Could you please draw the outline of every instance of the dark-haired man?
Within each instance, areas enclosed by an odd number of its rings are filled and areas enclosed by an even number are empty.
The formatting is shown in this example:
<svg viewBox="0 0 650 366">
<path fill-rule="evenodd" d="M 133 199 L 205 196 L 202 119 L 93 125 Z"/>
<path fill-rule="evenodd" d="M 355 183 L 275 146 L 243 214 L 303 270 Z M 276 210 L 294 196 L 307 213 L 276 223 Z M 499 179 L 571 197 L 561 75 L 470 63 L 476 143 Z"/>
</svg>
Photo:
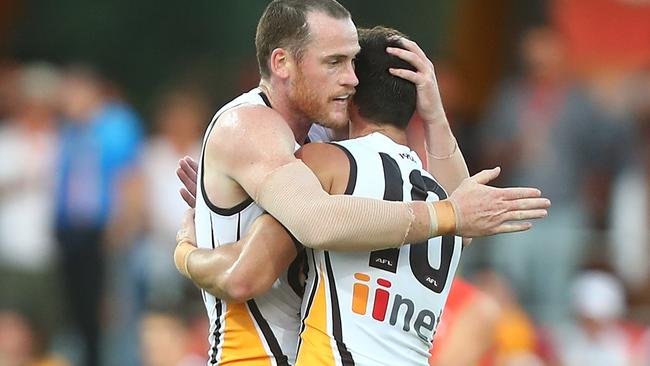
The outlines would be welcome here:
<svg viewBox="0 0 650 366">
<path fill-rule="evenodd" d="M 369 252 L 382 247 L 374 243 L 356 244 L 353 240 L 319 246 L 307 243 L 309 273 L 307 291 L 302 308 L 301 342 L 296 363 L 302 365 L 426 363 L 431 342 L 461 252 L 461 239 L 449 232 L 428 241 L 423 239 L 417 244 Z M 438 202 L 448 197 L 446 191 L 423 167 L 417 155 L 406 146 L 405 129 L 416 107 L 416 84 L 392 75 L 397 68 L 418 75 L 420 69 L 386 53 L 386 45 L 391 53 L 408 59 L 419 50 L 411 41 L 397 38 L 398 32 L 384 28 L 361 31 L 360 37 L 363 48 L 357 59 L 357 75 L 361 83 L 351 107 L 351 135 L 354 139 L 336 144 L 308 144 L 296 153 L 316 174 L 320 185 L 331 194 L 344 194 L 395 201 L 423 201 Z M 243 239 L 234 244 L 212 249 L 192 250 L 178 263 L 181 271 L 207 292 L 235 303 L 254 297 L 279 304 L 282 281 L 300 293 L 300 280 L 290 275 L 299 266 L 291 264 L 288 275 L 282 273 L 300 251 L 290 234 L 269 215 L 261 215 L 245 235 L 238 230 L 221 244 Z M 216 360 L 226 364 L 228 354 L 249 352 L 257 346 L 241 332 L 231 332 L 216 349 Z M 193 228 L 188 220 L 178 239 L 183 246 L 193 244 Z M 457 188 L 460 180 L 447 172 L 440 175 L 451 189 Z M 289 322 L 286 314 L 270 313 L 267 322 Z M 547 200 L 530 197 L 527 202 L 534 206 L 547 207 Z M 545 216 L 545 209 L 529 211 L 530 218 Z M 255 318 L 255 302 L 245 304 Z M 241 222 L 241 214 L 236 214 L 232 221 Z M 279 334 L 290 337 L 290 328 L 284 332 Z M 464 181 L 465 188 L 476 181 Z M 214 235 L 227 228 L 215 228 Z M 369 296 L 371 288 L 376 289 L 374 296 Z M 285 200 L 287 193 L 278 192 Z M 267 362 L 280 362 L 275 358 Z"/>
</svg>

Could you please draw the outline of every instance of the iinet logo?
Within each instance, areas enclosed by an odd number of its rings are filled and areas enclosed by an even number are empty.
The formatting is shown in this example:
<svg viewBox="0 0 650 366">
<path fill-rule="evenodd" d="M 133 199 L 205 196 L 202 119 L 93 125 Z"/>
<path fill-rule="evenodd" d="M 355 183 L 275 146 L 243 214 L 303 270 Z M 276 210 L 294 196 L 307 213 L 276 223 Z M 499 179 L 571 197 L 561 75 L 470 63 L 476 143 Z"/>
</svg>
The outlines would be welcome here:
<svg viewBox="0 0 650 366">
<path fill-rule="evenodd" d="M 390 291 L 392 283 L 386 279 L 378 278 L 376 282 L 378 286 L 374 292 L 374 300 L 372 303 L 371 315 L 373 319 L 380 322 L 385 322 L 389 309 L 388 307 L 391 297 L 393 298 L 388 322 L 391 326 L 395 326 L 400 318 L 403 331 L 409 332 L 412 328 L 417 332 L 418 336 L 424 340 L 430 340 L 433 336 L 434 331 L 438 325 L 442 309 L 437 316 L 432 310 L 424 309 L 416 312 L 415 305 L 413 301 L 399 294 L 392 295 Z M 352 311 L 357 314 L 362 316 L 366 316 L 368 309 L 368 302 L 369 298 L 371 277 L 363 273 L 355 273 L 354 277 L 358 282 L 354 283 L 353 288 Z"/>
</svg>

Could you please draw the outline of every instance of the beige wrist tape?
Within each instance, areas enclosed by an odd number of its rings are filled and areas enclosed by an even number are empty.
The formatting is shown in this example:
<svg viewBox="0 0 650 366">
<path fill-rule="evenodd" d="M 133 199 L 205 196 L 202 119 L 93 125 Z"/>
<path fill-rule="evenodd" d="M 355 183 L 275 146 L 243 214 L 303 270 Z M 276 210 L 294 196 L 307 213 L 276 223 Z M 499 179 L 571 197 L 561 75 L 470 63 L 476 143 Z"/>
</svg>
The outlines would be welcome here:
<svg viewBox="0 0 650 366">
<path fill-rule="evenodd" d="M 176 246 L 174 253 L 174 260 L 177 270 L 186 277 L 190 278 L 188 270 L 188 260 L 190 253 L 198 249 L 198 248 L 184 241 Z"/>
<path fill-rule="evenodd" d="M 429 212 L 431 223 L 429 235 L 430 237 L 454 234 L 456 230 L 456 217 L 454 208 L 452 203 L 446 200 L 431 202 L 427 205 Z"/>
<path fill-rule="evenodd" d="M 318 179 L 304 163 L 297 161 L 280 167 L 265 177 L 259 189 L 255 200 L 290 231 L 302 244 L 310 248 L 345 251 L 365 251 L 402 246 L 414 220 L 414 214 L 406 202 L 391 202 L 341 195 L 330 195 L 323 190 Z"/>
</svg>

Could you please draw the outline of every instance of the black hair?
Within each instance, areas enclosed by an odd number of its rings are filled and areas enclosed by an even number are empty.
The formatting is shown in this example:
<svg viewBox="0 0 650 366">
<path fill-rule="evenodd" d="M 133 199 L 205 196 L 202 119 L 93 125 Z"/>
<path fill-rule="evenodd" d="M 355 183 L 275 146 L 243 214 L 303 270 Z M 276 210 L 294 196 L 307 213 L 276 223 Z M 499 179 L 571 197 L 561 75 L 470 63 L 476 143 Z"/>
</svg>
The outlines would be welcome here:
<svg viewBox="0 0 650 366">
<path fill-rule="evenodd" d="M 394 125 L 399 128 L 406 128 L 416 108 L 416 86 L 411 82 L 390 74 L 389 68 L 407 69 L 412 71 L 416 70 L 411 64 L 397 57 L 387 53 L 386 47 L 404 48 L 400 40 L 404 35 L 396 30 L 380 26 L 371 29 L 359 29 L 359 42 L 361 50 L 356 59 L 356 74 L 359 81 L 353 100 L 361 116 L 377 123 Z"/>
</svg>

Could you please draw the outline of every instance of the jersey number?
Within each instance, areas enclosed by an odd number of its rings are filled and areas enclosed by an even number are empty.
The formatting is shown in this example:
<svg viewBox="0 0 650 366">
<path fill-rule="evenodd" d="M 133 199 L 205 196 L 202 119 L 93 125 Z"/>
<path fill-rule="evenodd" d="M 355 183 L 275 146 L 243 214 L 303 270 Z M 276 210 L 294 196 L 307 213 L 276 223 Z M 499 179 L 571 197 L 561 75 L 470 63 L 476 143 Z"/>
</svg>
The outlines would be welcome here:
<svg viewBox="0 0 650 366">
<path fill-rule="evenodd" d="M 410 245 L 409 256 L 410 267 L 415 278 L 424 286 L 430 290 L 440 294 L 445 287 L 455 248 L 455 237 L 451 235 L 442 236 L 440 267 L 436 269 L 430 266 L 428 258 L 429 247 L 435 248 L 433 240 Z M 384 171 L 385 185 L 384 200 L 393 201 L 403 201 L 403 183 L 401 172 L 396 161 L 386 154 L 380 153 Z M 435 181 L 422 175 L 419 170 L 413 170 L 409 175 L 409 180 L 412 186 L 411 197 L 413 201 L 425 201 L 429 192 L 435 193 L 441 200 L 447 198 L 446 193 Z M 369 266 L 396 273 L 399 254 L 399 249 L 385 249 L 371 252 Z"/>
</svg>

